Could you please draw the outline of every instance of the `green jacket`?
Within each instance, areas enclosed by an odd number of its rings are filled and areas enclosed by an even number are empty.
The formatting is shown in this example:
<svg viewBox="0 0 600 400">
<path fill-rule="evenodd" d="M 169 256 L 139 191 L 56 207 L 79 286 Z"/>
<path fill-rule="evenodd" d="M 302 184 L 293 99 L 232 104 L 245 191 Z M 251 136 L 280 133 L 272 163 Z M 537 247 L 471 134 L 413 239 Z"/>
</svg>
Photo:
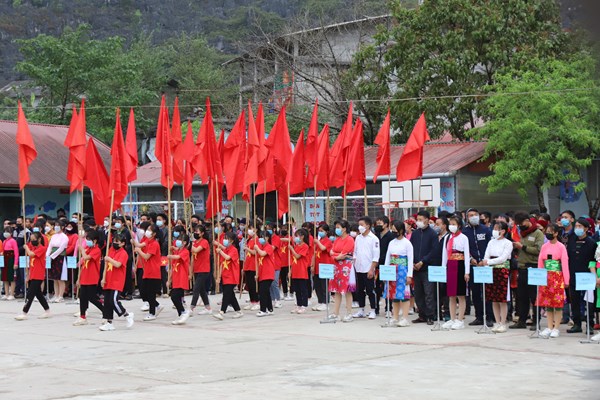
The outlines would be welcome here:
<svg viewBox="0 0 600 400">
<path fill-rule="evenodd" d="M 521 238 L 520 243 L 524 245 L 518 252 L 518 264 L 519 268 L 525 268 L 525 264 L 534 264 L 537 266 L 539 254 L 544 243 L 544 235 L 538 228 L 527 236 Z"/>
</svg>

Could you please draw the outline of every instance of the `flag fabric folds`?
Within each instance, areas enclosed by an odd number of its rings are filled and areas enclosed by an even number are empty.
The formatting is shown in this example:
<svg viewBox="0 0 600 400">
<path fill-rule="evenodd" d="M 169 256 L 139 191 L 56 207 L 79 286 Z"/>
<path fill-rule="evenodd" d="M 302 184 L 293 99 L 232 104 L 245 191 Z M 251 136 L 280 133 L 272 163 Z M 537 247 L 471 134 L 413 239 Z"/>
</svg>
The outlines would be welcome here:
<svg viewBox="0 0 600 400">
<path fill-rule="evenodd" d="M 18 147 L 18 159 L 19 181 L 20 190 L 22 191 L 25 186 L 30 180 L 29 167 L 33 161 L 37 158 L 37 151 L 24 113 L 20 101 L 18 103 L 18 118 L 16 140 Z"/>
<path fill-rule="evenodd" d="M 426 125 L 425 114 L 422 114 L 415 126 L 410 136 L 397 165 L 396 174 L 396 180 L 400 182 L 417 178 L 423 176 L 423 156 L 424 144 L 430 139 Z"/>
<path fill-rule="evenodd" d="M 103 161 L 99 154 L 93 139 L 90 136 L 86 151 L 86 171 L 84 183 L 92 192 L 93 210 L 93 214 L 96 220 L 100 221 L 109 216 L 110 209 L 109 177 Z"/>
<path fill-rule="evenodd" d="M 391 175 L 390 134 L 390 112 L 389 110 L 382 125 L 374 141 L 374 143 L 379 146 L 376 159 L 377 167 L 373 179 L 374 184 L 376 182 L 378 176 L 387 175 Z"/>
</svg>

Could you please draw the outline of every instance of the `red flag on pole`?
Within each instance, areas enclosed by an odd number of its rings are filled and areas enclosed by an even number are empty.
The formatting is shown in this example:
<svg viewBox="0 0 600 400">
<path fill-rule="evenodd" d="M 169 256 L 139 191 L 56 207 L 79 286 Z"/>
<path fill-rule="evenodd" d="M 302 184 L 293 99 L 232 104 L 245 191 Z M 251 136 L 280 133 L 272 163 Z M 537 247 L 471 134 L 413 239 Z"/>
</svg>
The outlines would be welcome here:
<svg viewBox="0 0 600 400">
<path fill-rule="evenodd" d="M 129 118 L 125 144 L 127 156 L 127 181 L 131 182 L 137 179 L 138 155 L 136 136 L 136 131 L 134 111 L 131 107 Z"/>
<path fill-rule="evenodd" d="M 73 132 L 69 145 L 70 155 L 69 160 L 72 161 L 72 165 L 68 169 L 67 174 L 71 173 L 70 186 L 70 192 L 83 190 L 83 181 L 85 176 L 86 162 L 86 146 L 87 142 L 86 133 L 86 125 L 85 100 L 82 100 L 80 110 L 76 120 L 77 120 L 76 126 Z"/>
<path fill-rule="evenodd" d="M 22 109 L 20 100 L 18 103 L 18 118 L 16 138 L 16 142 L 18 146 L 18 158 L 19 182 L 20 190 L 22 191 L 26 184 L 29 182 L 30 178 L 28 169 L 31 164 L 37 157 L 37 153 L 25 115 Z"/>
<path fill-rule="evenodd" d="M 287 185 L 281 185 L 281 186 L 277 188 L 278 196 L 278 218 L 282 218 L 285 213 L 289 212 L 289 195 L 287 187 Z"/>
<path fill-rule="evenodd" d="M 168 108 L 167 110 L 165 96 L 163 95 L 162 97 L 157 128 L 155 150 L 155 156 L 161 164 L 161 184 L 170 190 L 173 186 L 172 157 L 171 155 L 169 138 L 170 134 Z"/>
<path fill-rule="evenodd" d="M 244 201 L 249 202 L 250 198 L 250 189 L 251 185 L 258 182 L 258 173 L 259 155 L 260 143 L 255 122 L 252 111 L 251 103 L 248 101 L 248 131 L 247 135 L 248 137 L 247 146 L 245 154 L 246 159 L 245 164 L 243 186 L 243 192 L 242 197 Z"/>
<path fill-rule="evenodd" d="M 389 110 L 382 125 L 374 141 L 374 143 L 379 146 L 376 160 L 377 162 L 377 168 L 373 178 L 373 182 L 376 182 L 378 176 L 391 174 L 390 143 L 390 112 Z"/>
<path fill-rule="evenodd" d="M 319 136 L 318 127 L 318 100 L 315 100 L 312 116 L 307 135 L 306 145 L 304 150 L 305 162 L 308 168 L 307 170 L 305 186 L 307 188 L 314 188 L 315 184 L 314 180 L 316 175 L 318 174 L 318 134 Z"/>
<path fill-rule="evenodd" d="M 317 190 L 325 190 L 329 189 L 329 126 L 327 123 L 322 130 L 319 136 L 318 141 L 318 163 L 317 186 Z"/>
<path fill-rule="evenodd" d="M 350 193 L 359 190 L 363 189 L 366 185 L 364 149 L 363 122 L 358 118 L 352 133 L 352 142 L 349 150 L 348 161 L 346 169 L 346 193 Z"/>
<path fill-rule="evenodd" d="M 288 173 L 286 183 L 289 184 L 289 194 L 291 195 L 300 193 L 304 191 L 305 170 L 304 155 L 304 130 L 302 130 L 300 134 L 288 169 Z"/>
<path fill-rule="evenodd" d="M 243 110 L 236 123 L 232 129 L 223 148 L 223 158 L 224 162 L 223 169 L 227 191 L 228 200 L 231 200 L 237 194 L 243 192 L 244 182 L 244 176 L 243 172 L 246 148 L 245 131 L 245 114 Z"/>
<path fill-rule="evenodd" d="M 184 197 L 187 198 L 191 197 L 192 193 L 192 185 L 194 176 L 194 172 L 192 162 L 194 155 L 194 141 L 192 127 L 191 123 L 188 119 L 188 127 L 187 132 L 183 146 L 184 151 L 183 155 L 185 163 L 184 180 Z"/>
<path fill-rule="evenodd" d="M 67 135 L 64 142 L 64 146 L 70 149 L 71 143 L 73 141 L 73 137 L 76 129 L 77 121 L 78 113 L 77 115 L 77 110 L 75 106 L 73 106 L 72 114 L 70 123 Z M 72 180 L 72 173 L 74 160 L 73 159 L 73 154 L 69 150 L 69 156 L 67 174 L 67 179 L 70 183 Z"/>
<path fill-rule="evenodd" d="M 334 144 L 331 150 L 330 156 L 330 160 L 329 183 L 330 187 L 334 187 L 338 188 L 344 186 L 344 178 L 346 175 L 346 163 L 351 142 L 352 136 L 352 114 L 353 106 L 351 102 L 350 104 L 347 119 L 342 128 L 339 135 Z"/>
<path fill-rule="evenodd" d="M 119 209 L 128 191 L 127 170 L 127 157 L 120 120 L 120 110 L 117 108 L 116 117 L 116 121 L 114 135 L 111 150 L 111 168 L 109 180 L 109 194 L 114 190 L 114 210 Z"/>
<path fill-rule="evenodd" d="M 93 207 L 94 216 L 96 220 L 100 221 L 109 216 L 110 210 L 109 177 L 103 161 L 98 152 L 93 140 L 90 136 L 86 152 L 86 172 L 84 182 L 85 186 L 89 187 L 92 193 Z"/>
<path fill-rule="evenodd" d="M 284 105 L 280 112 L 276 122 L 271 130 L 269 137 L 265 140 L 265 145 L 269 150 L 274 162 L 274 175 L 275 183 L 277 188 L 286 182 L 288 172 L 292 153 L 289 132 L 286 119 L 286 110 Z"/>
<path fill-rule="evenodd" d="M 396 171 L 396 181 L 400 182 L 417 178 L 423 176 L 423 156 L 424 144 L 430 139 L 426 125 L 425 114 L 423 113 L 417 122 L 404 148 L 403 153 L 399 160 Z"/>
<path fill-rule="evenodd" d="M 180 113 L 178 103 L 178 99 L 176 96 L 175 102 L 171 127 L 171 134 L 169 139 L 171 152 L 173 161 L 173 179 L 175 183 L 182 184 L 184 179 L 184 171 L 183 167 L 184 155 L 184 150 L 182 146 L 183 141 L 182 137 Z"/>
<path fill-rule="evenodd" d="M 258 181 L 261 182 L 267 180 L 267 172 L 268 164 L 269 152 L 265 144 L 265 134 L 264 113 L 262 103 L 259 103 L 256 119 L 255 125 L 256 125 L 259 142 L 258 172 Z M 270 167 L 272 170 L 272 161 Z"/>
<path fill-rule="evenodd" d="M 215 179 L 215 176 L 222 184 L 223 181 L 221 157 L 218 146 L 213 123 L 210 103 L 210 99 L 206 98 L 206 113 L 200 128 L 197 139 L 192 163 L 195 170 L 199 175 L 204 184 L 208 184 L 210 178 Z"/>
<path fill-rule="evenodd" d="M 206 209 L 205 218 L 212 218 L 216 215 L 221 212 L 222 206 L 222 195 L 223 183 L 217 181 L 213 179 L 209 180 L 209 185 L 208 196 L 206 202 Z"/>
</svg>

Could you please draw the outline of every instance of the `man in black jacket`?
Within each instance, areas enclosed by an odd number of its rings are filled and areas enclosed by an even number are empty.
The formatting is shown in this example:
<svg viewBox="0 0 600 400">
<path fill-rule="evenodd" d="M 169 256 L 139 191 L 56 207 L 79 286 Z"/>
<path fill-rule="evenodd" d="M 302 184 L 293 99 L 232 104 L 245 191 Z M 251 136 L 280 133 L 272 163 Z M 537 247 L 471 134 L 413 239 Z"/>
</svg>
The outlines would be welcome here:
<svg viewBox="0 0 600 400">
<path fill-rule="evenodd" d="M 376 235 L 380 241 L 380 252 L 379 265 L 384 265 L 388 248 L 390 242 L 397 237 L 390 231 L 389 227 L 390 219 L 386 216 L 381 216 L 376 219 L 374 228 Z M 376 287 L 376 307 L 375 311 L 378 316 L 379 314 L 379 308 L 380 300 L 383 294 L 385 284 L 380 280 L 378 272 L 377 276 Z M 387 309 L 387 302 L 386 305 L 386 311 L 392 311 Z"/>
<path fill-rule="evenodd" d="M 433 251 L 438 243 L 438 237 L 436 233 L 429 225 L 430 219 L 429 211 L 423 210 L 418 212 L 417 217 L 417 229 L 413 231 L 410 240 L 413 246 L 414 258 L 414 270 L 413 274 L 415 302 L 418 308 L 419 317 L 412 322 L 415 323 L 425 323 L 432 325 L 436 308 L 434 284 L 429 281 L 428 276 L 428 264 L 422 260 Z"/>
</svg>

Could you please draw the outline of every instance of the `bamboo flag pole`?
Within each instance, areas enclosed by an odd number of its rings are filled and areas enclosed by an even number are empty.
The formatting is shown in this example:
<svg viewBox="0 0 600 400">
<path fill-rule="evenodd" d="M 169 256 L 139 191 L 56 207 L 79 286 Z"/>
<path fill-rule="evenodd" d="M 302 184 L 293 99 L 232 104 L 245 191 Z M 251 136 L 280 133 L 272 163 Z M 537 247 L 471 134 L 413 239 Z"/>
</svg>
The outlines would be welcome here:
<svg viewBox="0 0 600 400">
<path fill-rule="evenodd" d="M 369 214 L 368 204 L 367 193 L 367 189 L 366 184 L 364 188 L 363 187 L 364 201 L 364 215 L 368 216 Z"/>
<path fill-rule="evenodd" d="M 168 270 L 167 287 L 167 293 L 170 291 L 168 286 L 171 281 L 171 272 L 172 274 L 171 261 L 170 257 L 172 254 L 172 207 L 171 188 L 170 175 L 167 179 L 168 187 L 167 186 L 168 206 L 168 211 L 167 215 L 168 219 L 168 253 L 167 266 Z"/>
<path fill-rule="evenodd" d="M 221 268 L 220 263 L 220 258 L 217 253 L 218 267 L 216 270 L 217 275 L 215 285 L 216 283 L 216 293 L 220 293 Z M 220 198 L 220 193 L 217 192 L 218 186 L 217 177 L 215 174 L 215 183 L 214 181 L 215 189 L 215 193 L 217 193 L 217 200 L 221 199 Z M 220 210 L 217 214 L 218 217 L 220 214 Z M 221 206 L 217 204 L 216 206 L 221 208 Z M 213 212 L 217 211 L 213 208 Z M 218 234 L 217 237 L 217 242 L 219 241 L 218 238 Z M 213 227 L 214 225 L 214 218 L 213 220 Z M 214 233 L 214 228 L 213 231 Z"/>
<path fill-rule="evenodd" d="M 391 178 L 391 171 L 389 175 L 388 173 L 388 207 L 386 211 L 387 211 L 387 217 L 391 219 Z"/>
<path fill-rule="evenodd" d="M 25 257 L 25 261 L 26 261 L 25 265 L 24 276 L 24 300 L 26 303 L 27 295 L 28 282 L 29 262 L 29 257 L 26 253 Z M 26 217 L 25 210 L 26 209 L 25 204 L 25 187 L 21 190 L 22 212 L 23 218 L 23 222 Z M 24 236 L 25 242 L 27 238 L 25 233 L 24 232 Z M 18 253 L 16 256 L 18 257 Z"/>
<path fill-rule="evenodd" d="M 248 233 L 248 224 L 250 220 L 250 202 L 249 204 L 250 198 L 246 204 L 246 231 L 244 232 L 245 242 L 245 246 L 248 247 L 248 242 L 249 238 Z M 244 282 L 244 278 L 243 267 L 242 270 L 240 283 L 239 298 L 241 299 L 243 294 Z M 250 185 L 250 192 L 251 190 L 252 189 Z"/>
<path fill-rule="evenodd" d="M 131 226 L 130 233 L 133 239 L 134 232 L 133 230 L 134 222 L 133 199 L 133 192 L 131 182 L 129 182 L 129 192 L 130 208 L 130 212 Z M 136 253 L 132 248 L 132 266 L 133 266 L 132 270 L 136 269 L 137 262 L 137 258 Z M 137 278 L 137 274 L 133 272 L 134 290 L 137 285 L 138 285 Z"/>
<path fill-rule="evenodd" d="M 107 238 L 106 245 L 105 253 L 105 257 L 107 257 L 109 253 L 111 237 L 112 223 L 112 217 L 114 206 L 114 199 L 115 193 L 114 188 L 111 192 L 111 201 L 110 205 L 109 222 Z M 106 278 L 107 267 L 105 266 L 103 273 L 102 281 L 105 282 Z"/>
<path fill-rule="evenodd" d="M 330 190 L 328 187 L 327 191 L 326 208 L 326 219 L 328 224 L 329 224 L 331 219 L 330 210 Z"/>
<path fill-rule="evenodd" d="M 314 196 L 313 211 L 313 224 L 313 240 L 317 240 L 317 225 L 316 216 L 317 194 L 317 176 L 315 173 L 314 180 Z M 318 246 L 314 246 L 313 245 L 314 249 L 313 259 L 314 257 L 313 272 L 314 272 L 316 265 L 316 254 L 317 252 L 316 247 Z"/>
<path fill-rule="evenodd" d="M 79 286 L 79 280 L 81 269 L 80 261 L 83 257 L 83 251 L 81 248 L 80 243 L 81 239 L 80 235 L 83 230 L 83 212 L 84 208 L 83 203 L 83 188 L 82 186 L 80 206 L 81 205 L 79 218 L 78 219 L 77 245 L 79 257 L 77 261 L 78 267 L 78 277 L 76 287 L 71 289 L 76 298 L 78 298 Z"/>
<path fill-rule="evenodd" d="M 288 252 L 287 250 L 288 256 L 288 292 L 291 296 L 291 282 L 292 272 L 291 257 L 291 252 L 290 248 L 292 245 L 292 238 L 293 236 L 291 226 L 291 208 L 290 187 L 289 181 L 287 185 L 288 203 L 288 238 L 289 236 L 288 243 Z"/>
<path fill-rule="evenodd" d="M 346 176 L 344 180 L 343 193 L 343 219 L 346 220 L 347 220 L 347 202 L 346 183 L 347 185 Z"/>
<path fill-rule="evenodd" d="M 276 212 L 276 229 L 278 233 L 279 231 L 279 214 L 278 216 L 279 210 L 278 206 L 279 208 L 278 198 L 279 200 L 278 190 L 275 190 L 275 196 L 276 202 L 275 200 L 276 206 L 277 207 L 275 207 L 277 211 Z"/>
</svg>

